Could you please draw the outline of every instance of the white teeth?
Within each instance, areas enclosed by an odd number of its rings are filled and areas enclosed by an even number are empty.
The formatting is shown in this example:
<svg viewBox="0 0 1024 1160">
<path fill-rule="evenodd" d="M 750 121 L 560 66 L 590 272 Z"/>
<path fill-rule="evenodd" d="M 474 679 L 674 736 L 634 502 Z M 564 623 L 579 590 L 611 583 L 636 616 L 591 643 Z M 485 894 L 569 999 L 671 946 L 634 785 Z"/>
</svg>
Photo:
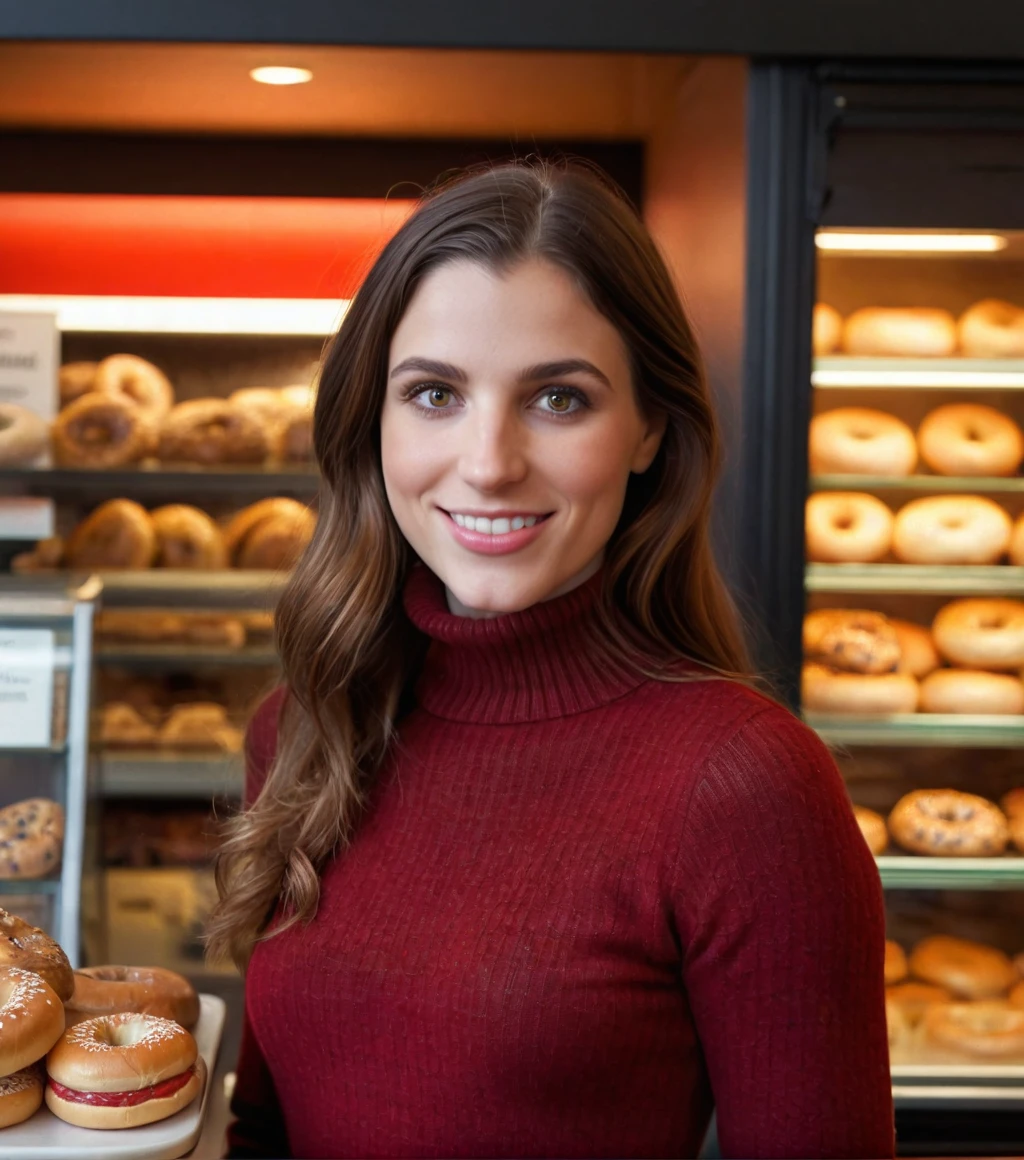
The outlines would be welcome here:
<svg viewBox="0 0 1024 1160">
<path fill-rule="evenodd" d="M 487 517 L 467 515 L 462 513 L 451 512 L 451 516 L 458 526 L 477 533 L 496 535 L 507 534 L 511 531 L 517 531 L 527 527 L 532 527 L 538 522 L 538 517 L 533 516 L 508 518 L 504 517 L 492 519 Z"/>
</svg>

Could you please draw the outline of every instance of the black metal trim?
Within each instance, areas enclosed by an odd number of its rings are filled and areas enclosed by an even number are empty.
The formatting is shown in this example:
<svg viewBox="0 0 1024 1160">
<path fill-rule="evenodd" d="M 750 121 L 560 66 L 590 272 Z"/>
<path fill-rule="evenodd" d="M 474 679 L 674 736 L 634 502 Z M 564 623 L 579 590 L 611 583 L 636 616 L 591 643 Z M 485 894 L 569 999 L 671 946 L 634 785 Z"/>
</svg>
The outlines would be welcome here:
<svg viewBox="0 0 1024 1160">
<path fill-rule="evenodd" d="M 811 319 L 815 293 L 815 222 L 823 193 L 823 151 L 828 136 L 827 109 L 820 109 L 812 70 L 804 66 L 764 64 L 753 67 L 750 80 L 748 126 L 748 207 L 746 333 L 743 404 L 743 475 L 739 577 L 746 607 L 754 612 L 755 657 L 782 697 L 794 708 L 798 705 L 803 607 L 804 515 L 807 487 L 807 430 L 810 417 Z"/>
</svg>

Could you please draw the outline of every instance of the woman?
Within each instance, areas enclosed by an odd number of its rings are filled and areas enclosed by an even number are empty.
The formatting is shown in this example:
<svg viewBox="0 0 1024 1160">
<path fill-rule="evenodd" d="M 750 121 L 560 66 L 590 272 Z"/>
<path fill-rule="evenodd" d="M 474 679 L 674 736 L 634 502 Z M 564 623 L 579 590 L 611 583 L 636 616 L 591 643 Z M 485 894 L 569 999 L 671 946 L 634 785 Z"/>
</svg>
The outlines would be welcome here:
<svg viewBox="0 0 1024 1160">
<path fill-rule="evenodd" d="M 234 1099 L 233 1156 L 687 1156 L 698 1150 L 714 1104 L 726 1156 L 892 1156 L 893 1141 L 883 994 L 883 911 L 878 878 L 830 755 L 793 716 L 750 687 L 742 634 L 710 555 L 708 517 L 720 448 L 696 346 L 663 262 L 633 211 L 593 177 L 571 168 L 496 167 L 433 195 L 388 244 L 357 295 L 324 362 L 313 432 L 323 483 L 317 533 L 278 606 L 278 635 L 286 686 L 259 709 L 248 734 L 248 811 L 235 822 L 218 867 L 223 897 L 210 925 L 211 946 L 246 966 L 246 1025 Z"/>
</svg>

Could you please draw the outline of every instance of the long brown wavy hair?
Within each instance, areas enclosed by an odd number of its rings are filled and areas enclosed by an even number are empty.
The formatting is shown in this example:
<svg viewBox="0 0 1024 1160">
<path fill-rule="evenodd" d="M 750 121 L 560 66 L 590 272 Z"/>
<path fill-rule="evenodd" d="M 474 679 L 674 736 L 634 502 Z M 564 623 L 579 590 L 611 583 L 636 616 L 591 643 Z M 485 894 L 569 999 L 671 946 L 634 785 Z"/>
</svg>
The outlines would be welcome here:
<svg viewBox="0 0 1024 1160">
<path fill-rule="evenodd" d="M 401 606 L 401 590 L 413 557 L 389 509 L 382 476 L 379 427 L 391 339 L 421 279 L 444 262 L 470 259 L 500 272 L 531 256 L 566 269 L 593 304 L 619 330 L 630 353 L 637 401 L 644 415 L 664 413 L 667 427 L 658 454 L 646 473 L 630 477 L 621 519 L 607 547 L 599 614 L 610 651 L 652 676 L 672 679 L 681 661 L 696 662 L 703 677 L 749 678 L 751 668 L 737 615 L 714 562 L 709 539 L 710 506 L 720 460 L 719 435 L 697 346 L 667 268 L 636 212 L 600 175 L 576 165 L 531 161 L 478 170 L 430 194 L 384 248 L 356 295 L 325 356 L 314 414 L 314 449 L 322 475 L 316 533 L 280 599 L 276 617 L 277 644 L 288 694 L 280 717 L 277 750 L 261 793 L 246 811 L 230 821 L 215 865 L 220 899 L 206 930 L 209 950 L 246 965 L 254 943 L 313 917 L 318 903 L 320 870 L 352 841 L 373 778 L 394 739 L 400 706 L 422 656 L 421 645 Z"/>
</svg>

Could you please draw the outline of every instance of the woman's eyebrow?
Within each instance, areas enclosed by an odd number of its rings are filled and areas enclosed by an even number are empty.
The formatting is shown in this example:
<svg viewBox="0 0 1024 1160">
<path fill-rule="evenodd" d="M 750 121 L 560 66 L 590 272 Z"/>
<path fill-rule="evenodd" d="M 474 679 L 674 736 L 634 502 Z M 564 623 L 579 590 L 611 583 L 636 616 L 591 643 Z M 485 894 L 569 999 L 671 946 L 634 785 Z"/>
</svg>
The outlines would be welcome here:
<svg viewBox="0 0 1024 1160">
<path fill-rule="evenodd" d="M 467 382 L 467 376 L 465 372 L 456 366 L 439 361 L 420 357 L 410 357 L 397 364 L 390 372 L 389 379 L 409 371 L 415 371 L 462 383 Z"/>
<path fill-rule="evenodd" d="M 518 375 L 520 382 L 529 382 L 549 378 L 556 378 L 576 372 L 587 373 L 610 388 L 612 384 L 606 375 L 597 366 L 584 359 L 572 358 L 536 364 L 525 369 Z"/>
</svg>

